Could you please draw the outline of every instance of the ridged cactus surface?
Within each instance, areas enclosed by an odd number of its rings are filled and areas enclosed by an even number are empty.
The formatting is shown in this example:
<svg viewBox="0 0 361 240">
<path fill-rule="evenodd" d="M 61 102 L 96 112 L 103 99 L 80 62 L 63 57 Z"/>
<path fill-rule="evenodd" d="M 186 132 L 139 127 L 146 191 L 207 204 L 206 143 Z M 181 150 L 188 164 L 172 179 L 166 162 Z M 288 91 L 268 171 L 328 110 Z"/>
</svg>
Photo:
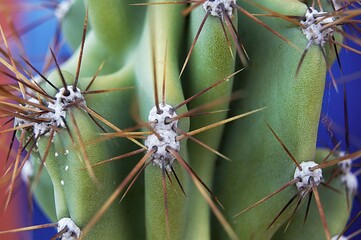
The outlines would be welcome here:
<svg viewBox="0 0 361 240">
<path fill-rule="evenodd" d="M 14 229 L 0 229 L 0 236 L 12 237 L 15 233 L 49 227 L 58 229 L 52 239 L 340 239 L 356 238 L 358 231 L 346 234 L 347 223 L 359 222 L 358 215 L 354 219 L 351 211 L 354 197 L 358 196 L 357 165 L 356 160 L 361 154 L 349 125 L 349 115 L 346 82 L 353 80 L 343 72 L 349 63 L 342 58 L 341 51 L 360 54 L 360 1 L 239 0 L 151 1 L 105 0 L 79 0 L 47 1 L 32 2 L 22 1 L 4 4 L 4 16 L 12 16 L 18 12 L 37 11 L 51 14 L 34 22 L 17 23 L 8 18 L 9 28 L 1 29 L 1 77 L 7 79 L 9 83 L 0 85 L 1 138 L 8 139 L 0 185 L 6 186 L 5 211 L 18 189 L 17 179 L 23 177 L 28 188 L 29 199 L 34 199 L 48 216 L 50 224 Z M 25 36 L 52 17 L 56 22 L 53 36 L 38 65 L 27 52 L 31 41 Z M 329 115 L 329 100 L 323 100 L 333 92 L 341 97 L 343 124 L 335 125 Z M 72 51 L 66 59 L 60 56 L 65 45 Z M 329 134 L 322 141 L 319 131 L 323 126 Z M 327 72 L 331 78 L 326 81 Z"/>
</svg>

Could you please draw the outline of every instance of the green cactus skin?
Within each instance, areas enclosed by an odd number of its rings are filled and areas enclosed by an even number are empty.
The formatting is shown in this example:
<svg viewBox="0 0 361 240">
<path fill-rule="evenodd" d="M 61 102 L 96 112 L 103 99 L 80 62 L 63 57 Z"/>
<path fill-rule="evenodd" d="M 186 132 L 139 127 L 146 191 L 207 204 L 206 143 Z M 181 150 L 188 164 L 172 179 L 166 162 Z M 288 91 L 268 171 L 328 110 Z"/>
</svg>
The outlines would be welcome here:
<svg viewBox="0 0 361 240">
<path fill-rule="evenodd" d="M 57 219 L 60 219 L 64 217 L 69 217 L 69 214 L 67 206 L 65 193 L 61 183 L 63 180 L 61 172 L 59 170 L 58 164 L 55 158 L 55 154 L 56 150 L 53 148 L 49 150 L 49 154 L 54 156 L 54 160 L 52 162 L 52 157 L 47 158 L 46 163 L 45 161 L 46 167 L 46 168 L 52 181 L 54 190 L 54 194 L 56 211 Z M 40 139 L 38 144 L 40 149 L 46 149 L 46 148 L 49 144 L 49 139 L 44 138 Z M 41 154 L 42 159 L 47 156 L 42 155 L 45 153 Z"/>
<path fill-rule="evenodd" d="M 150 163 L 119 204 L 116 200 L 86 233 L 85 239 L 238 239 L 289 239 L 323 237 L 324 233 L 317 208 L 312 204 L 305 230 L 299 227 L 302 223 L 305 203 L 300 209 L 284 235 L 282 228 L 292 214 L 295 202 L 282 214 L 270 229 L 265 230 L 278 213 L 297 191 L 295 186 L 290 187 L 253 209 L 233 219 L 233 216 L 293 179 L 295 165 L 267 126 L 268 123 L 298 162 L 323 159 L 316 152 L 316 141 L 327 65 L 318 46 L 311 46 L 297 75 L 296 70 L 307 41 L 299 27 L 279 18 L 259 17 L 266 24 L 292 42 L 293 46 L 280 39 L 261 26 L 235 10 L 231 19 L 250 58 L 249 67 L 233 77 L 233 73 L 241 68 L 236 51 L 236 46 L 224 22 L 230 46 L 226 39 L 218 17 L 209 16 L 204 26 L 183 74 L 179 76 L 185 56 L 198 30 L 205 13 L 202 4 L 191 11 L 189 17 L 182 16 L 181 12 L 186 8 L 185 4 L 172 4 L 166 1 L 152 0 L 150 6 L 131 5 L 143 1 L 114 0 L 77 0 L 62 21 L 62 31 L 75 53 L 60 67 L 68 85 L 73 84 L 78 68 L 82 29 L 85 15 L 90 14 L 77 88 L 84 91 L 99 69 L 99 75 L 88 90 L 110 90 L 99 94 L 84 94 L 87 105 L 91 110 L 86 111 L 77 104 L 68 108 L 66 119 L 73 139 L 65 129 L 58 129 L 52 139 L 42 136 L 32 157 L 37 164 L 45 158 L 46 169 L 34 194 L 51 219 L 58 220 L 69 217 L 82 229 L 89 227 L 101 208 L 143 156 L 137 156 L 87 169 L 87 159 L 93 164 L 145 147 L 134 139 L 120 138 L 104 141 L 97 141 L 104 133 L 94 121 L 92 116 L 108 133 L 134 127 L 137 121 L 148 122 L 149 111 L 156 105 L 155 91 L 159 102 L 163 103 L 163 80 L 165 89 L 164 102 L 173 107 L 225 77 L 232 76 L 205 94 L 176 110 L 178 115 L 218 99 L 229 99 L 237 89 L 247 94 L 231 103 L 227 100 L 205 111 L 230 110 L 202 116 L 181 118 L 177 126 L 185 133 L 222 120 L 227 117 L 261 108 L 266 108 L 256 115 L 198 134 L 196 138 L 230 158 L 228 162 L 186 137 L 180 143 L 179 154 L 214 192 L 225 208 L 222 212 L 238 236 L 230 234 L 214 219 L 204 199 L 188 174 L 177 160 L 172 164 L 187 196 L 183 195 L 173 173 L 169 173 L 172 183 L 160 168 Z M 340 195 L 320 187 L 321 198 L 332 234 L 336 234 L 342 230 L 348 215 L 344 193 Z M 296 0 L 253 0 L 252 2 L 282 14 L 303 17 L 307 10 L 306 4 Z M 237 4 L 251 13 L 265 13 L 247 1 L 238 0 Z M 57 87 L 63 86 L 57 69 L 47 77 Z M 47 84 L 41 81 L 41 86 L 53 97 L 57 92 Z M 52 204 L 44 204 L 48 198 L 54 199 L 55 210 Z M 331 175 L 331 169 L 325 169 L 325 178 Z M 340 189 L 340 183 L 335 180 L 333 187 Z M 52 187 L 43 183 L 51 178 Z M 107 122 L 102 122 L 94 115 L 103 117 Z M 331 55 L 326 47 L 326 56 Z M 150 131 L 144 127 L 141 131 Z"/>
<path fill-rule="evenodd" d="M 70 152 L 65 156 L 66 152 L 62 152 L 55 148 L 50 150 L 46 163 L 48 169 L 52 169 L 53 162 L 61 176 L 58 183 L 53 180 L 55 192 L 63 192 L 64 198 L 56 198 L 56 208 L 63 211 L 57 213 L 59 219 L 66 217 L 70 217 L 81 229 L 89 220 L 89 216 L 92 216 L 99 206 L 99 202 L 102 202 L 112 190 L 113 182 L 117 179 L 110 176 L 117 176 L 111 173 L 111 166 L 99 167 L 94 171 L 96 176 L 98 176 L 101 184 L 98 191 L 95 191 L 93 179 L 90 178 L 88 172 L 84 170 L 85 166 L 84 161 L 79 150 L 72 148 L 72 144 L 67 132 L 61 132 L 54 136 L 54 145 L 58 147 L 63 146 L 62 151 L 67 150 Z M 101 220 L 95 225 L 88 237 L 90 239 L 99 239 L 99 237 L 106 236 L 113 238 L 121 233 L 125 235 L 127 230 L 118 226 L 116 231 L 115 226 L 111 224 L 117 216 L 122 211 L 116 208 L 111 211 Z M 86 125 L 79 126 L 80 130 L 85 129 L 89 130 L 90 124 L 92 124 L 91 119 L 86 120 L 86 116 L 83 110 L 71 110 L 79 121 L 78 122 Z M 106 157 L 107 156 L 101 148 L 92 148 L 88 147 L 87 152 L 90 159 L 100 159 L 93 156 L 99 154 Z M 93 124 L 91 133 L 97 133 L 97 126 Z M 40 139 L 39 147 L 42 148 L 44 143 L 47 139 Z M 88 136 L 83 134 L 84 139 L 94 138 L 94 135 L 88 134 Z M 52 157 L 58 152 L 58 157 Z M 107 178 L 103 177 L 106 176 L 103 172 L 107 172 Z M 94 196 L 98 199 L 94 202 Z M 85 202 L 88 204 L 83 204 Z"/>
<path fill-rule="evenodd" d="M 191 55 L 188 67 L 187 77 L 184 81 L 187 97 L 191 96 L 199 92 L 208 87 L 212 84 L 234 73 L 235 69 L 235 62 L 233 56 L 235 56 L 235 47 L 232 41 L 231 35 L 227 32 L 231 45 L 229 47 L 218 17 L 209 16 L 203 28 Z M 196 187 L 192 185 L 190 188 L 191 205 L 188 209 L 187 222 L 188 230 L 186 239 L 210 239 L 210 213 L 208 208 Z M 190 163 L 205 183 L 211 186 L 213 181 L 213 177 L 216 155 L 202 146 L 188 139 L 188 146 L 190 159 Z M 196 108 L 217 99 L 231 97 L 233 77 L 190 103 L 189 108 Z M 223 131 L 222 126 L 199 134 L 195 137 L 201 141 L 214 149 L 218 149 L 220 142 L 220 137 Z M 226 112 L 191 118 L 191 130 L 197 129 L 212 123 L 220 121 L 226 118 L 227 112 Z M 204 7 L 198 7 L 190 13 L 190 28 L 189 42 L 192 43 L 197 32 L 205 15 Z M 206 111 L 224 110 L 228 108 L 228 102 L 226 102 Z M 234 12 L 233 23 L 237 29 L 237 11 Z M 226 29 L 226 24 L 224 23 Z"/>
<path fill-rule="evenodd" d="M 81 76 L 88 77 L 92 75 L 102 62 L 106 63 L 103 68 L 102 74 L 108 74 L 113 73 L 121 68 L 121 66 L 126 65 L 132 53 L 137 46 L 140 34 L 142 33 L 145 12 L 145 8 L 133 6 L 129 6 L 129 4 L 137 3 L 133 1 L 126 1 L 114 0 L 98 1 L 88 0 L 84 2 L 82 10 L 78 0 L 74 4 L 80 11 L 85 12 L 87 8 L 89 12 L 89 20 L 92 30 L 87 38 L 84 49 L 84 56 L 81 71 Z M 74 36 L 74 25 L 79 26 L 79 22 L 83 22 L 85 18 L 74 17 L 71 11 L 65 16 L 64 20 L 66 24 L 63 26 L 64 32 L 69 33 L 64 36 L 75 44 L 76 40 L 72 39 L 78 39 L 77 45 L 79 45 L 81 38 Z M 67 61 L 61 68 L 70 72 L 75 72 L 79 53 L 76 51 L 72 58 Z M 78 29 L 77 33 L 81 32 Z"/>
<path fill-rule="evenodd" d="M 56 222 L 57 220 L 56 208 L 55 207 L 54 189 L 52 181 L 48 171 L 42 171 L 41 174 L 40 179 L 34 189 L 34 197 L 35 199 L 46 215 L 52 222 Z M 30 161 L 32 162 L 34 171 L 33 177 L 38 170 L 41 162 L 41 159 L 36 157 L 32 156 Z"/>
<path fill-rule="evenodd" d="M 322 198 L 321 200 L 326 216 L 327 221 L 332 237 L 340 234 L 343 230 L 347 222 L 350 213 L 350 209 L 348 209 L 346 201 L 346 194 L 345 189 L 341 182 L 339 177 L 337 177 L 329 184 L 335 189 L 340 190 L 340 192 L 336 192 L 323 186 L 319 187 L 319 192 Z M 273 239 L 321 239 L 319 238 L 325 234 L 323 228 L 315 201 L 313 198 L 305 225 L 303 223 L 307 205 L 306 203 L 299 210 L 292 221 L 286 232 L 284 232 L 284 227 L 280 228 L 273 237 Z M 331 150 L 325 149 L 317 149 L 316 156 L 316 162 L 319 163 L 327 157 Z M 335 167 L 331 168 L 323 169 L 323 174 L 326 180 L 331 178 L 334 173 Z"/>
<path fill-rule="evenodd" d="M 182 7 L 181 5 L 175 6 L 156 6 L 148 8 L 147 21 L 138 52 L 139 59 L 135 68 L 137 79 L 137 92 L 141 118 L 147 122 L 149 112 L 155 105 L 155 99 L 154 92 L 157 90 L 160 104 L 162 101 L 162 96 L 163 80 L 165 77 L 165 103 L 171 106 L 175 106 L 184 100 L 178 75 L 178 64 L 177 60 L 180 41 L 180 34 L 179 30 L 182 29 L 184 19 L 180 14 Z M 184 197 L 167 184 L 167 188 L 169 219 L 169 233 L 167 233 L 166 218 L 164 203 L 164 195 L 162 185 L 162 178 L 161 169 L 157 166 L 150 165 L 145 170 L 145 201 L 147 238 L 152 239 L 183 239 L 183 234 L 185 231 L 185 201 Z M 183 172 L 176 162 L 174 166 L 176 172 L 182 183 L 186 187 L 186 183 L 183 177 Z M 182 119 L 179 123 L 179 127 L 184 131 L 188 131 L 188 120 Z M 180 153 L 186 160 L 186 143 L 183 141 L 180 148 Z M 154 70 L 156 73 L 156 78 L 158 89 L 154 89 L 153 85 L 154 79 Z M 185 107 L 176 112 L 179 114 L 186 111 Z M 166 76 L 163 76 L 164 70 L 166 66 Z"/>
<path fill-rule="evenodd" d="M 246 89 L 248 97 L 237 102 L 231 107 L 236 111 L 246 111 L 254 108 L 267 107 L 260 115 L 247 118 L 239 124 L 230 124 L 223 141 L 229 144 L 224 144 L 222 152 L 233 160 L 232 165 L 222 163 L 218 166 L 216 176 L 223 181 L 216 182 L 216 193 L 221 196 L 227 212 L 227 216 L 231 217 L 259 200 L 293 179 L 296 166 L 267 127 L 266 122 L 271 126 L 298 162 L 314 160 L 317 130 L 320 114 L 324 85 L 326 66 L 320 50 L 315 46 L 311 47 L 304 61 L 299 74 L 295 76 L 297 66 L 301 56 L 302 52 L 277 38 L 266 30 L 240 14 L 238 23 L 252 29 L 254 34 L 250 35 L 240 27 L 240 34 L 250 57 L 250 67 L 240 74 L 242 82 L 241 86 Z M 281 224 L 289 218 L 292 213 L 292 206 L 282 214 L 278 221 L 266 232 L 268 226 L 288 201 L 296 192 L 296 187 L 291 187 L 255 208 L 243 214 L 235 219 L 234 227 L 241 239 L 269 239 Z M 307 42 L 300 29 L 287 22 L 277 19 L 265 19 L 263 21 L 298 46 L 306 46 Z M 262 5 L 280 13 L 293 16 L 303 16 L 307 10 L 306 5 L 296 1 L 288 1 L 287 5 L 282 1 L 262 1 Z M 264 56 L 271 54 L 276 61 L 268 61 Z M 245 8 L 251 12 L 259 12 L 250 6 Z"/>
<path fill-rule="evenodd" d="M 67 121 L 75 143 L 73 143 L 67 131 L 62 130 L 54 136 L 54 142 L 49 151 L 46 161 L 46 167 L 51 176 L 55 191 L 57 215 L 58 219 L 65 217 L 69 217 L 81 228 L 85 226 L 91 218 L 98 210 L 101 205 L 113 191 L 116 185 L 122 178 L 129 168 L 125 164 L 120 165 L 116 163 L 104 165 L 94 168 L 95 175 L 99 181 L 100 185 L 97 185 L 86 170 L 85 158 L 80 148 L 77 138 L 76 131 L 68 112 Z M 102 237 L 113 239 L 121 234 L 127 238 L 132 238 L 131 229 L 138 229 L 137 236 L 141 235 L 141 224 L 133 221 L 126 220 L 130 215 L 134 214 L 131 210 L 123 208 L 123 205 L 114 205 L 96 225 L 95 225 L 87 236 L 87 239 L 98 239 Z M 83 109 L 69 108 L 69 110 L 74 116 L 81 135 L 82 142 L 86 144 L 99 137 L 101 132 L 99 128 Z M 115 154 L 119 154 L 120 150 L 106 142 L 96 144 L 96 147 L 90 144 L 85 149 L 88 157 L 92 164 L 111 158 Z M 43 155 L 49 140 L 45 136 L 39 139 L 39 146 L 40 154 Z M 55 73 L 48 77 L 53 82 L 59 82 L 59 75 Z M 63 72 L 64 77 L 72 83 L 73 77 L 70 73 Z M 138 197 L 137 203 L 140 204 L 144 201 Z M 137 210 L 140 215 L 142 211 Z M 130 144 L 123 144 L 124 147 Z M 88 204 L 81 204 L 86 201 Z M 112 117 L 109 113 L 107 117 Z M 121 228 L 117 224 L 123 225 Z M 128 96 L 125 93 L 123 97 Z"/>
<path fill-rule="evenodd" d="M 74 31 L 74 29 L 80 29 L 82 28 L 86 13 L 86 10 L 84 6 L 84 2 L 81 0 L 75 0 L 69 10 L 61 21 L 61 25 L 62 33 L 67 42 L 72 49 L 76 49 L 81 41 L 82 35 L 83 34 L 79 31 Z"/>
<path fill-rule="evenodd" d="M 140 25 L 144 19 L 144 12 L 145 8 L 134 7 L 128 5 L 135 3 L 137 1 L 106 0 L 104 1 L 88 0 L 84 3 L 89 5 L 90 19 L 92 23 L 92 28 L 102 45 L 102 47 L 106 49 L 107 53 L 113 56 L 115 61 L 121 63 L 125 63 L 129 55 L 131 49 L 135 47 L 139 38 L 142 28 Z"/>
</svg>

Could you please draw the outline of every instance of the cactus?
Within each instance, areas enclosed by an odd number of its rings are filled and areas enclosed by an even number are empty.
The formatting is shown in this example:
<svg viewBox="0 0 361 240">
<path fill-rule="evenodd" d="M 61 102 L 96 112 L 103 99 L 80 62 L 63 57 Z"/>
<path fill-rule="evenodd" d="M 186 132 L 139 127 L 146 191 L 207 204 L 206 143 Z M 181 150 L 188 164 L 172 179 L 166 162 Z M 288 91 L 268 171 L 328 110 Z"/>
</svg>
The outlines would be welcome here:
<svg viewBox="0 0 361 240">
<path fill-rule="evenodd" d="M 36 22 L 20 27 L 9 20 L 11 31 L 1 31 L 2 40 L 0 61 L 3 66 L 2 77 L 11 79 L 14 84 L 0 85 L 0 112 L 5 121 L 0 131 L 2 135 L 13 134 L 3 173 L 1 184 L 7 184 L 5 211 L 16 191 L 16 179 L 31 169 L 25 177 L 30 198 L 34 197 L 49 218 L 49 224 L 0 231 L 0 235 L 50 227 L 58 229 L 53 239 L 304 239 L 316 239 L 346 237 L 345 231 L 358 185 L 355 160 L 361 155 L 359 150 L 351 152 L 350 147 L 353 143 L 349 136 L 346 83 L 337 79 L 331 66 L 336 58 L 338 70 L 342 72 L 347 62 L 338 55 L 341 47 L 351 52 L 360 53 L 350 42 L 360 44 L 358 32 L 359 1 L 237 0 L 162 1 L 78 0 L 42 1 L 37 4 L 13 3 L 3 13 L 11 16 L 13 9 L 22 11 L 37 9 L 50 12 L 56 21 L 55 33 L 40 68 L 27 55 L 21 39 L 36 26 Z M 343 100 L 345 121 L 344 136 L 340 138 L 327 112 L 321 115 L 324 91 L 345 96 Z M 316 148 L 320 118 L 330 135 L 326 141 L 333 144 Z M 59 53 L 64 40 L 72 50 L 68 58 L 62 60 Z M 329 83 L 325 81 L 327 71 L 331 76 Z M 347 26 L 353 31 L 345 32 Z"/>
</svg>

